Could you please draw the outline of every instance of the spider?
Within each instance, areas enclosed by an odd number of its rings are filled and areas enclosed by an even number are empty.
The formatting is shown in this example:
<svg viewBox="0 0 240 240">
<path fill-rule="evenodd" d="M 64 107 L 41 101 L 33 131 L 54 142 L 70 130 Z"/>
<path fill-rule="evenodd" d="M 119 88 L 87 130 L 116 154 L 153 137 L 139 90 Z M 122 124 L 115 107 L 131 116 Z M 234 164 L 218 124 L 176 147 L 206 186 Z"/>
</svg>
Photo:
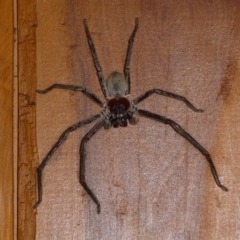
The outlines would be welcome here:
<svg viewBox="0 0 240 240">
<path fill-rule="evenodd" d="M 211 157 L 207 150 L 199 143 L 177 123 L 170 119 L 152 112 L 145 110 L 139 109 L 135 106 L 153 94 L 157 94 L 176 99 L 184 103 L 195 112 L 203 112 L 203 110 L 197 108 L 184 97 L 176 94 L 159 89 L 151 89 L 133 100 L 130 100 L 130 63 L 134 40 L 138 28 L 139 22 L 138 17 L 135 20 L 135 27 L 129 39 L 127 53 L 124 68 L 124 75 L 118 72 L 113 72 L 108 78 L 106 82 L 105 80 L 98 59 L 92 38 L 89 31 L 86 19 L 83 20 L 87 39 L 98 78 L 101 88 L 105 98 L 105 102 L 102 102 L 99 97 L 85 87 L 72 85 L 58 84 L 54 84 L 44 90 L 37 90 L 38 93 L 45 94 L 54 89 L 64 89 L 74 91 L 80 91 L 101 107 L 102 107 L 102 111 L 98 114 L 87 119 L 85 119 L 67 128 L 61 135 L 58 140 L 47 154 L 37 169 L 37 175 L 38 199 L 33 207 L 37 208 L 42 200 L 42 172 L 54 153 L 66 139 L 69 134 L 79 128 L 96 120 L 99 120 L 83 138 L 81 141 L 79 152 L 80 152 L 80 174 L 79 179 L 80 183 L 96 205 L 98 215 L 101 211 L 101 206 L 98 199 L 86 182 L 85 173 L 86 143 L 102 128 L 107 129 L 121 127 L 126 127 L 130 124 L 137 124 L 137 119 L 133 116 L 136 115 L 152 119 L 161 123 L 170 125 L 175 131 L 191 143 L 207 160 L 210 166 L 213 177 L 218 187 L 225 191 L 229 190 L 221 184 L 215 167 Z"/>
</svg>

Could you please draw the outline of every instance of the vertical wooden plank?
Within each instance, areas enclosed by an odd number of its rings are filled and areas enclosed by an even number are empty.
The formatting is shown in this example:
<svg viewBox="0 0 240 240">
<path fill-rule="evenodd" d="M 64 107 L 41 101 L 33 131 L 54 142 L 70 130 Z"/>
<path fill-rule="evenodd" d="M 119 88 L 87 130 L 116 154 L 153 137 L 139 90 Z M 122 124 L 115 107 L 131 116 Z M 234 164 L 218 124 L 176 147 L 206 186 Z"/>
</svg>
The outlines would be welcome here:
<svg viewBox="0 0 240 240">
<path fill-rule="evenodd" d="M 229 25 L 229 32 L 226 36 L 226 49 L 225 53 L 222 57 L 226 59 L 225 65 L 222 69 L 221 81 L 221 85 L 218 96 L 222 101 L 223 103 L 217 119 L 214 134 L 214 144 L 213 153 L 215 158 L 224 164 L 222 167 L 223 168 L 224 180 L 229 188 L 229 191 L 227 195 L 219 195 L 211 189 L 206 189 L 204 193 L 202 212 L 201 234 L 199 239 L 240 239 L 240 219 L 239 215 L 240 209 L 239 199 L 240 193 L 240 179 L 239 175 L 240 169 L 239 162 L 240 148 L 239 150 L 240 134 L 240 97 L 240 46 L 239 42 L 240 34 L 240 29 L 239 25 L 240 21 L 240 4 L 237 0 L 222 6 L 222 11 L 229 13 L 225 17 L 224 23 Z M 219 13 L 218 17 L 222 16 Z"/>
<path fill-rule="evenodd" d="M 35 170 L 36 150 L 35 108 L 36 76 L 36 28 L 37 24 L 36 17 L 36 4 L 34 0 L 30 1 L 20 0 L 18 3 L 18 49 L 19 71 L 19 126 L 19 132 L 18 172 L 18 223 L 17 239 L 35 239 L 36 224 L 35 221 L 35 215 L 32 207 L 35 200 L 35 178 L 36 174 Z"/>
<path fill-rule="evenodd" d="M 235 112 L 238 91 L 228 90 L 229 86 L 238 89 L 239 50 L 237 43 L 240 36 L 238 23 L 239 9 L 239 1 L 221 1 L 217 0 L 209 2 L 190 1 L 115 1 L 114 4 L 107 1 L 43 1 L 37 0 L 38 25 L 36 38 L 30 34 L 32 40 L 31 72 L 37 67 L 38 88 L 43 89 L 55 83 L 60 83 L 85 86 L 101 97 L 102 96 L 86 40 L 82 20 L 86 17 L 105 77 L 113 71 L 122 71 L 128 40 L 134 26 L 134 18 L 139 16 L 140 24 L 134 47 L 131 68 L 132 86 L 131 99 L 152 88 L 160 88 L 185 96 L 198 107 L 204 108 L 205 112 L 201 114 L 193 112 L 179 102 L 159 96 L 153 96 L 143 103 L 139 107 L 170 117 L 181 125 L 203 145 L 212 155 L 222 182 L 230 188 L 238 181 L 237 171 L 233 171 L 236 166 L 237 149 L 227 146 L 221 141 L 222 153 L 228 151 L 228 159 L 220 154 L 218 145 L 219 137 L 224 140 L 228 131 L 220 127 L 227 115 L 236 117 L 234 121 L 228 121 L 228 127 L 237 131 L 236 122 L 239 110 Z M 57 239 L 216 239 L 236 237 L 237 222 L 239 209 L 238 200 L 239 188 L 237 184 L 229 193 L 222 192 L 215 184 L 206 161 L 202 155 L 169 127 L 141 118 L 138 125 L 119 129 L 101 130 L 87 145 L 87 181 L 102 203 L 102 213 L 98 216 L 94 204 L 78 183 L 79 153 L 79 142 L 92 125 L 71 134 L 54 155 L 44 171 L 43 184 L 43 201 L 37 210 L 37 239 L 48 239 L 52 236 Z M 80 93 L 59 90 L 55 90 L 48 94 L 37 96 L 37 133 L 39 160 L 40 163 L 60 135 L 68 126 L 94 114 L 101 110 Z M 34 108 L 34 91 L 22 96 L 27 106 L 27 113 Z M 28 157 L 35 160 L 34 149 L 36 145 L 32 132 L 28 128 L 28 141 L 31 151 Z M 28 85 L 35 84 L 36 74 L 26 73 L 33 76 L 33 82 Z M 29 115 L 34 127 L 34 112 Z M 31 183 L 28 192 L 34 195 Z M 230 100 L 231 108 L 225 112 Z M 29 203 L 29 215 L 32 210 Z"/>
<path fill-rule="evenodd" d="M 12 127 L 13 125 L 13 114 L 12 110 L 13 100 L 13 30 L 13 1 L 0 1 L 0 71 L 0 143 L 0 195 L 0 239 L 6 239 L 10 240 L 13 239 L 13 163 L 12 159 L 13 153 L 13 147 L 12 143 L 13 131 Z"/>
</svg>

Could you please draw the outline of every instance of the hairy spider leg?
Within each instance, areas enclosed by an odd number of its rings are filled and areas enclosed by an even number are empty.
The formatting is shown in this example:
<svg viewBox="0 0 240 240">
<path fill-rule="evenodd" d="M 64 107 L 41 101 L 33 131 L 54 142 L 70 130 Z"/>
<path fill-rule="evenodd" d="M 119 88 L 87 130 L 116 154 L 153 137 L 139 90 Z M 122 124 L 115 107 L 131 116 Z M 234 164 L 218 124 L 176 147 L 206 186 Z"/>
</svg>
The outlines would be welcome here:
<svg viewBox="0 0 240 240">
<path fill-rule="evenodd" d="M 135 18 L 135 27 L 132 33 L 132 34 L 129 39 L 127 53 L 124 67 L 124 71 L 125 79 L 127 83 L 128 89 L 126 92 L 126 94 L 130 94 L 131 89 L 130 74 L 130 65 L 131 57 L 133 46 L 135 35 L 138 29 L 139 22 L 138 18 Z"/>
<path fill-rule="evenodd" d="M 211 157 L 207 150 L 202 146 L 188 133 L 178 124 L 172 120 L 168 118 L 162 116 L 148 111 L 139 109 L 137 111 L 141 116 L 149 118 L 162 123 L 170 125 L 175 131 L 187 140 L 197 149 L 204 155 L 208 162 L 210 166 L 212 174 L 217 185 L 219 187 L 223 190 L 225 191 L 229 191 L 228 190 L 224 185 L 222 185 L 220 181 L 215 167 Z"/>
<path fill-rule="evenodd" d="M 101 118 L 101 114 L 96 114 L 98 115 L 92 116 L 92 117 L 79 122 L 71 126 L 64 131 L 59 138 L 59 139 L 54 145 L 43 160 L 37 169 L 37 177 L 38 195 L 38 199 L 36 203 L 34 204 L 33 208 L 37 208 L 41 202 L 42 200 L 42 193 L 43 195 L 42 186 L 42 172 L 45 167 L 51 158 L 54 153 L 61 145 L 66 139 L 70 132 L 72 132 L 79 128 L 96 120 L 100 118 Z"/>
<path fill-rule="evenodd" d="M 101 206 L 99 201 L 95 194 L 92 191 L 88 186 L 85 179 L 85 170 L 86 170 L 85 166 L 86 148 L 86 144 L 94 134 L 98 132 L 105 124 L 106 123 L 105 120 L 103 120 L 99 122 L 83 137 L 83 138 L 81 142 L 80 149 L 80 177 L 79 179 L 80 183 L 95 203 L 97 206 L 97 213 L 99 214 L 101 211 Z"/>
<path fill-rule="evenodd" d="M 144 100 L 150 96 L 155 93 L 161 95 L 173 98 L 183 102 L 190 108 L 194 111 L 197 112 L 203 112 L 203 110 L 197 108 L 184 97 L 180 95 L 179 95 L 169 92 L 159 89 L 153 89 L 146 92 L 135 99 L 133 100 L 134 104 L 138 104 L 140 102 Z"/>
<path fill-rule="evenodd" d="M 91 100 L 97 104 L 102 107 L 103 105 L 103 103 L 98 96 L 93 93 L 88 89 L 84 87 L 74 85 L 58 84 L 54 84 L 49 87 L 43 90 L 37 90 L 37 93 L 41 94 L 45 94 L 54 89 L 63 89 L 75 91 L 81 91 L 84 95 L 88 96 Z"/>
<path fill-rule="evenodd" d="M 102 91 L 105 97 L 105 99 L 109 99 L 110 97 L 106 84 L 99 61 L 97 56 L 93 41 L 90 34 L 87 23 L 87 21 L 85 18 L 84 21 L 85 30 L 88 42 L 92 57 L 97 74 L 101 88 Z"/>
</svg>

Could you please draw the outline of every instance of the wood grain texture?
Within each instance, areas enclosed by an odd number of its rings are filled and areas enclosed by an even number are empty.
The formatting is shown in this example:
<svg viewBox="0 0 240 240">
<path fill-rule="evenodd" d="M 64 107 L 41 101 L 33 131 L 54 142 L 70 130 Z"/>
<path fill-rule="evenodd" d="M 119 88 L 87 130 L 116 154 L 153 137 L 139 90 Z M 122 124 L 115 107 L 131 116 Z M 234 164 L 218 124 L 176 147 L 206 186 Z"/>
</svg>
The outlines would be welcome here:
<svg viewBox="0 0 240 240">
<path fill-rule="evenodd" d="M 17 237 L 18 240 L 35 239 L 36 226 L 35 219 L 35 215 L 32 207 L 36 196 L 35 183 L 36 171 L 34 167 L 37 167 L 36 144 L 35 102 L 36 94 L 36 15 L 36 4 L 34 0 L 30 1 L 20 0 L 18 3 L 18 48 L 19 84 L 19 94 L 18 92 L 19 100 L 19 111 L 18 138 L 19 142 L 18 163 L 18 215 L 17 228 L 18 226 Z"/>
<path fill-rule="evenodd" d="M 13 155 L 13 138 L 12 140 L 13 133 L 13 113 L 12 109 L 13 101 L 13 35 L 13 5 L 12 1 L 0 1 L 0 114 L 1 118 L 0 123 L 0 193 L 0 239 L 5 239 L 9 240 L 13 239 L 13 163 L 12 159 Z"/>
<path fill-rule="evenodd" d="M 173 131 L 170 127 L 141 118 L 137 125 L 119 129 L 101 130 L 87 145 L 87 181 L 102 203 L 102 213 L 97 215 L 95 205 L 79 184 L 78 180 L 79 168 L 79 144 L 81 139 L 92 126 L 87 126 L 71 134 L 54 155 L 44 171 L 43 184 L 43 201 L 37 210 L 37 231 L 36 239 L 238 239 L 240 234 L 239 207 L 239 171 L 237 161 L 238 157 L 239 127 L 239 27 L 240 6 L 239 1 L 136 1 L 45 1 L 36 0 L 37 27 L 35 36 L 35 13 L 29 18 L 30 26 L 28 41 L 23 41 L 29 48 L 23 49 L 26 56 L 19 60 L 23 67 L 20 80 L 25 88 L 21 91 L 27 113 L 23 115 L 22 126 L 28 146 L 24 152 L 28 163 L 22 165 L 20 172 L 31 171 L 28 176 L 19 175 L 20 187 L 25 203 L 19 217 L 31 222 L 31 232 L 35 232 L 30 199 L 34 204 L 34 176 L 31 170 L 25 169 L 35 167 L 36 153 L 41 161 L 64 130 L 70 125 L 99 112 L 101 109 L 80 93 L 59 90 L 55 90 L 45 95 L 37 95 L 37 142 L 35 142 L 35 120 L 34 105 L 28 103 L 35 102 L 35 78 L 39 89 L 43 89 L 55 83 L 60 83 L 84 86 L 103 98 L 88 47 L 83 25 L 83 18 L 87 19 L 103 71 L 106 77 L 113 71 L 122 71 L 129 37 L 133 29 L 135 17 L 139 17 L 140 24 L 135 41 L 131 66 L 131 99 L 152 88 L 159 88 L 185 96 L 198 107 L 206 110 L 202 114 L 193 112 L 180 102 L 158 96 L 153 96 L 142 103 L 139 107 L 167 116 L 176 121 L 211 152 L 221 180 L 230 190 L 229 194 L 224 192 L 216 186 L 207 163 L 203 156 L 184 139 Z M 30 229 L 20 228 L 25 233 L 30 234 Z M 28 78 L 31 82 L 31 87 L 24 80 Z M 23 7 L 19 13 L 26 11 Z"/>
</svg>

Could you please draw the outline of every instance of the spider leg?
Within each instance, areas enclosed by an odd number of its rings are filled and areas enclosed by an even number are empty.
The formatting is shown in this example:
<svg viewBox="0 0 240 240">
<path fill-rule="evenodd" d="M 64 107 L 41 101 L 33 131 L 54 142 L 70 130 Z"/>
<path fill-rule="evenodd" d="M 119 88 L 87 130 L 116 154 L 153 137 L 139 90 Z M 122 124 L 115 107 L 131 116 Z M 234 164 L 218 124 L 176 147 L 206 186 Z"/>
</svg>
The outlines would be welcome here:
<svg viewBox="0 0 240 240">
<path fill-rule="evenodd" d="M 175 131 L 187 140 L 197 149 L 204 155 L 210 166 L 212 174 L 217 185 L 219 187 L 223 190 L 225 191 L 229 191 L 228 190 L 225 186 L 222 185 L 220 181 L 215 167 L 211 157 L 207 150 L 202 146 L 188 133 L 178 124 L 172 120 L 168 118 L 162 116 L 145 110 L 137 110 L 137 111 L 141 116 L 149 118 L 160 122 L 166 124 L 170 125 Z"/>
<path fill-rule="evenodd" d="M 88 124 L 92 122 L 101 117 L 101 114 L 97 114 L 99 115 L 92 116 L 92 117 L 79 122 L 71 126 L 64 131 L 61 135 L 58 140 L 51 149 L 41 163 L 37 169 L 37 179 L 38 195 L 38 199 L 36 203 L 35 203 L 33 207 L 34 209 L 38 207 L 42 200 L 42 193 L 43 195 L 42 186 L 42 172 L 45 167 L 51 158 L 54 153 L 61 145 L 66 139 L 70 132 L 72 132 L 86 124 Z"/>
<path fill-rule="evenodd" d="M 54 89 L 65 89 L 75 91 L 80 91 L 87 96 L 93 101 L 99 105 L 99 106 L 103 106 L 103 102 L 101 101 L 99 97 L 86 88 L 84 87 L 72 85 L 60 84 L 54 84 L 49 87 L 43 90 L 37 90 L 37 93 L 41 94 L 45 94 L 49 92 Z"/>
<path fill-rule="evenodd" d="M 173 98 L 183 102 L 190 108 L 194 111 L 197 112 L 203 112 L 203 110 L 197 108 L 184 97 L 176 94 L 159 89 L 153 89 L 146 92 L 135 99 L 133 100 L 134 104 L 138 104 L 140 102 L 144 100 L 150 96 L 155 93 L 161 95 Z"/>
<path fill-rule="evenodd" d="M 130 94 L 130 92 L 131 88 L 130 90 L 131 85 L 130 80 L 130 63 L 132 50 L 134 41 L 135 35 L 137 31 L 139 22 L 137 17 L 136 19 L 135 17 L 135 27 L 132 33 L 132 34 L 129 39 L 127 52 L 124 68 L 124 72 L 126 81 L 128 86 L 128 90 L 127 90 L 126 94 Z"/>
<path fill-rule="evenodd" d="M 102 91 L 106 99 L 109 99 L 110 97 L 104 78 L 101 67 L 98 60 L 96 51 L 94 45 L 93 41 L 90 34 L 87 23 L 87 21 L 88 20 L 84 19 L 84 23 L 85 29 L 86 34 L 89 46 L 93 60 L 94 64 L 97 74 Z"/>
<path fill-rule="evenodd" d="M 85 166 L 86 148 L 86 144 L 94 134 L 98 132 L 105 124 L 105 120 L 103 120 L 99 122 L 83 137 L 83 138 L 81 142 L 80 149 L 80 177 L 79 179 L 80 183 L 88 194 L 90 196 L 97 206 L 97 213 L 99 214 L 101 210 L 100 202 L 96 196 L 88 186 L 85 179 Z"/>
</svg>

